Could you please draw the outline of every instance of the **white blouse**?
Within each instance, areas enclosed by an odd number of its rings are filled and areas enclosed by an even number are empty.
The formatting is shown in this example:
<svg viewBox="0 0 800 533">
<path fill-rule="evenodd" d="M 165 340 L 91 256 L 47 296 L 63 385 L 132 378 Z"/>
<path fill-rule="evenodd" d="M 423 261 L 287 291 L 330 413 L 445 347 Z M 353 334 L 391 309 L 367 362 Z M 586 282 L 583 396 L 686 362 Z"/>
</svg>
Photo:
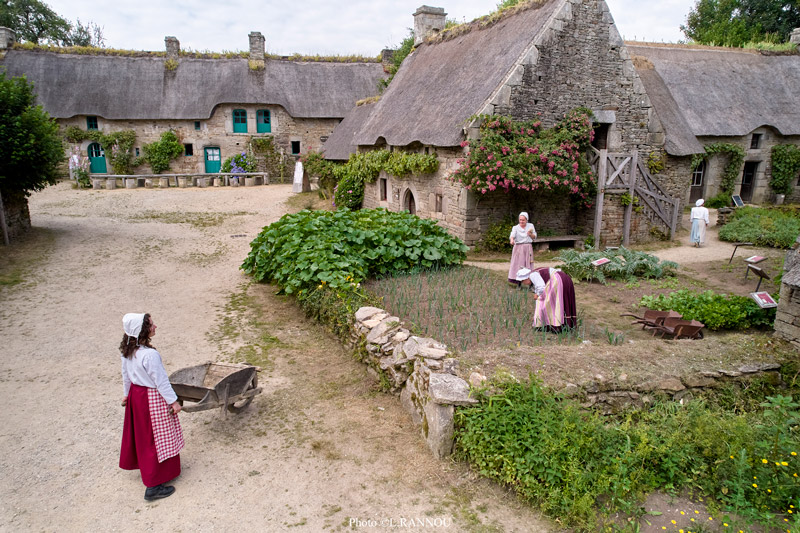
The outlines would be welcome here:
<svg viewBox="0 0 800 533">
<path fill-rule="evenodd" d="M 168 405 L 177 401 L 177 396 L 170 383 L 160 355 L 155 349 L 142 346 L 129 358 L 122 357 L 122 374 L 125 398 L 128 396 L 131 384 L 157 389 Z"/>
<path fill-rule="evenodd" d="M 692 207 L 691 212 L 690 219 L 699 219 L 703 220 L 707 226 L 709 223 L 709 213 L 708 209 L 702 206 L 697 207 Z"/>
<path fill-rule="evenodd" d="M 512 229 L 509 238 L 514 239 L 515 243 L 519 244 L 524 243 L 532 243 L 533 241 L 528 234 L 528 230 L 533 230 L 534 237 L 536 235 L 536 231 L 534 225 L 529 221 L 524 229 L 519 225 L 515 225 Z"/>
</svg>

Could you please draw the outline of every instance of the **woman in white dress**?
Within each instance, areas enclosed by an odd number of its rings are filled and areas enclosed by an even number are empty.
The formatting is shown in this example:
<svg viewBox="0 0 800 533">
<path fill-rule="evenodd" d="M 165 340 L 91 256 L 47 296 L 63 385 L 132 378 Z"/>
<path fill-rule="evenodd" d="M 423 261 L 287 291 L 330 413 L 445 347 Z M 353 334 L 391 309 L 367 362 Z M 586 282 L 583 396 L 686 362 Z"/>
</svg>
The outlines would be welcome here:
<svg viewBox="0 0 800 533">
<path fill-rule="evenodd" d="M 695 247 L 698 247 L 705 242 L 705 237 L 706 229 L 709 223 L 709 213 L 707 208 L 703 207 L 704 202 L 703 198 L 696 201 L 696 206 L 692 208 L 690 218 L 692 222 L 691 237 L 691 241 Z"/>
</svg>

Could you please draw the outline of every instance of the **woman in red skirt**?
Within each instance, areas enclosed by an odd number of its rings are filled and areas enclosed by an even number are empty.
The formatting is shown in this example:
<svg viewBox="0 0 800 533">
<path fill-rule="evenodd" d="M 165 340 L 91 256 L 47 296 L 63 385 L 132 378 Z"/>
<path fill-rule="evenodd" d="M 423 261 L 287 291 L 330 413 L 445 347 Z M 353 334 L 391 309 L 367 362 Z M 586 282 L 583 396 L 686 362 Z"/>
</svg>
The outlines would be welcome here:
<svg viewBox="0 0 800 533">
<path fill-rule="evenodd" d="M 129 313 L 123 317 L 124 336 L 120 345 L 124 394 L 122 404 L 125 408 L 125 414 L 120 459 L 120 468 L 128 470 L 140 469 L 142 480 L 146 487 L 145 500 L 150 501 L 170 496 L 176 489 L 165 484 L 180 474 L 180 451 L 184 445 L 183 435 L 177 415 L 182 408 L 170 383 L 160 355 L 150 343 L 150 339 L 155 335 L 156 327 L 149 314 Z"/>
</svg>

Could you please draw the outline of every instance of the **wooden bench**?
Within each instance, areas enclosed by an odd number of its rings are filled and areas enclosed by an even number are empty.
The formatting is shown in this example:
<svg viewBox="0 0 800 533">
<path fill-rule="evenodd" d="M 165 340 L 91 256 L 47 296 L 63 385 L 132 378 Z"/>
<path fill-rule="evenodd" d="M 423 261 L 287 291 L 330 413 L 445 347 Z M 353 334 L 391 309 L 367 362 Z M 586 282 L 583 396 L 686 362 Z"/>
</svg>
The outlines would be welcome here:
<svg viewBox="0 0 800 533">
<path fill-rule="evenodd" d="M 570 243 L 572 248 L 583 249 L 586 238 L 584 235 L 566 235 L 562 236 L 537 236 L 533 243 L 534 251 L 546 251 L 550 249 L 550 243 Z"/>
</svg>

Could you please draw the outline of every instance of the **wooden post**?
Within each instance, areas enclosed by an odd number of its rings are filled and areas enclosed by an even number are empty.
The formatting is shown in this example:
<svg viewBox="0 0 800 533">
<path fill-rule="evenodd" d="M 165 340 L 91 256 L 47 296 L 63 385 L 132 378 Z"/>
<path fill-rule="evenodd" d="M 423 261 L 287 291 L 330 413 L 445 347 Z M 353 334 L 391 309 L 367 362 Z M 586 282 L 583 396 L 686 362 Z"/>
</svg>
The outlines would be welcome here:
<svg viewBox="0 0 800 533">
<path fill-rule="evenodd" d="M 671 219 L 670 232 L 670 238 L 671 240 L 675 238 L 676 229 L 677 229 L 678 212 L 680 201 L 678 198 L 673 198 L 673 211 Z"/>
<path fill-rule="evenodd" d="M 638 151 L 634 150 L 631 161 L 630 160 L 631 168 L 628 176 L 629 178 L 629 184 L 628 193 L 630 196 L 630 202 L 626 207 L 624 215 L 623 234 L 623 246 L 629 246 L 631 219 L 633 208 L 633 200 L 635 192 L 635 187 L 638 169 Z"/>
<path fill-rule="evenodd" d="M 601 149 L 598 163 L 598 177 L 597 186 L 596 209 L 594 232 L 594 248 L 600 250 L 600 238 L 601 234 L 603 210 L 604 194 L 604 190 L 607 172 L 607 149 Z"/>
<path fill-rule="evenodd" d="M 6 222 L 5 209 L 1 193 L 0 195 L 0 226 L 2 229 L 3 237 L 3 241 L 5 246 L 9 246 L 10 244 L 8 228 Z"/>
</svg>

